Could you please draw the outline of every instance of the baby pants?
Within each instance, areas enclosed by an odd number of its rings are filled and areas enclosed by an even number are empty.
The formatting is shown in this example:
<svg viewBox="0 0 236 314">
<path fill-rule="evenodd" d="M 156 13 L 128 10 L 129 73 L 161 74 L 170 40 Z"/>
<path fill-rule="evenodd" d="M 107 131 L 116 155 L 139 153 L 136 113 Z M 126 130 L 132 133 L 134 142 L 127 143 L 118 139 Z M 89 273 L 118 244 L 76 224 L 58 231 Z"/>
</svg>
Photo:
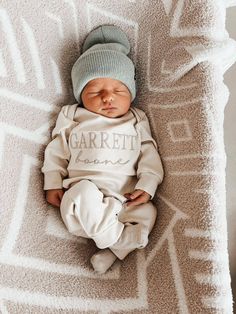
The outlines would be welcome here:
<svg viewBox="0 0 236 314">
<path fill-rule="evenodd" d="M 146 246 L 148 242 L 148 236 L 154 225 L 156 218 L 156 207 L 150 202 L 136 206 L 132 206 L 126 207 L 121 201 L 114 197 L 104 195 L 93 182 L 86 180 L 81 180 L 65 192 L 62 199 L 60 208 L 62 218 L 69 232 L 75 235 L 87 238 L 90 238 L 94 240 L 98 248 L 103 249 L 109 247 L 118 258 L 122 259 L 133 250 L 137 248 L 142 248 Z"/>
</svg>

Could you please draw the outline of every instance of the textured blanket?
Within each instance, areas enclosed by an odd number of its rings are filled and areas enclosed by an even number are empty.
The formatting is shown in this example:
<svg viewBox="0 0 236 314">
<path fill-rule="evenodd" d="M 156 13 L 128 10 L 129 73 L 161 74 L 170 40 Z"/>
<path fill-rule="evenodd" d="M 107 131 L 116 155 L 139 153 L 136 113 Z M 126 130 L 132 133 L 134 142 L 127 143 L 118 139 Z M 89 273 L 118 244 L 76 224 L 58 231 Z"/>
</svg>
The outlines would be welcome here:
<svg viewBox="0 0 236 314">
<path fill-rule="evenodd" d="M 225 194 L 225 166 L 226 162 L 223 139 L 224 108 L 228 98 L 228 91 L 223 82 L 223 75 L 233 62 L 236 55 L 236 47 L 225 30 L 225 7 L 234 1 L 212 0 L 58 0 L 20 1 L 2 0 L 0 6 L 0 105 L 1 123 L 0 132 L 1 162 L 0 261 L 0 313 L 27 313 L 45 314 L 68 313 L 164 313 L 232 313 L 232 301 L 228 261 Z M 108 23 L 118 25 L 127 33 L 132 45 L 131 57 L 136 64 L 138 84 L 138 94 L 135 105 L 145 111 L 150 119 L 152 130 L 158 145 L 165 169 L 165 178 L 157 192 L 155 203 L 158 209 L 158 219 L 150 237 L 150 242 L 146 249 L 131 253 L 123 262 L 118 262 L 106 275 L 95 275 L 88 260 L 97 249 L 92 241 L 71 236 L 64 227 L 58 209 L 49 206 L 45 200 L 41 170 L 45 145 L 50 141 L 50 134 L 61 106 L 74 103 L 70 77 L 71 68 L 78 56 L 83 39 L 90 30 L 99 25 Z"/>
</svg>

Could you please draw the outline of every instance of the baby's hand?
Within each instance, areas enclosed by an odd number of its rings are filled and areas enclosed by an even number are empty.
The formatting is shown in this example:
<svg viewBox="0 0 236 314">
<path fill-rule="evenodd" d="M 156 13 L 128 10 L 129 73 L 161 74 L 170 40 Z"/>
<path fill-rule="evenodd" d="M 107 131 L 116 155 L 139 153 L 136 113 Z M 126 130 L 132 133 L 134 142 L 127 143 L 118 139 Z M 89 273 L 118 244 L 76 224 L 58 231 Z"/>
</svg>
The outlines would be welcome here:
<svg viewBox="0 0 236 314">
<path fill-rule="evenodd" d="M 54 189 L 50 190 L 47 190 L 46 193 L 46 198 L 47 202 L 54 206 L 59 207 L 60 207 L 61 200 L 63 196 L 64 192 L 63 189 Z"/>
<path fill-rule="evenodd" d="M 151 196 L 146 192 L 142 190 L 138 189 L 131 193 L 127 193 L 123 195 L 128 199 L 128 200 L 126 204 L 129 206 L 138 205 L 146 203 L 150 200 Z"/>
</svg>

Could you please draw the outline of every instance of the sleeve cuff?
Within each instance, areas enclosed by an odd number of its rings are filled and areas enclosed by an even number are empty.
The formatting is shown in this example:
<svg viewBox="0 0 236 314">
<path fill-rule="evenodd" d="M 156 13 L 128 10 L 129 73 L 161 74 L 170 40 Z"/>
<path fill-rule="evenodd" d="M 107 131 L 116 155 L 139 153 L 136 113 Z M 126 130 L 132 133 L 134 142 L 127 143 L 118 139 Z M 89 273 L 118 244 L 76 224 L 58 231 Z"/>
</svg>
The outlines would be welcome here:
<svg viewBox="0 0 236 314">
<path fill-rule="evenodd" d="M 162 181 L 162 178 L 152 174 L 142 174 L 135 187 L 135 189 L 139 189 L 143 190 L 149 194 L 150 196 L 151 194 L 151 199 L 154 197 L 157 187 Z"/>
<path fill-rule="evenodd" d="M 55 171 L 51 171 L 44 173 L 44 190 L 57 189 L 63 188 L 63 186 L 62 181 L 63 181 L 60 173 Z"/>
</svg>

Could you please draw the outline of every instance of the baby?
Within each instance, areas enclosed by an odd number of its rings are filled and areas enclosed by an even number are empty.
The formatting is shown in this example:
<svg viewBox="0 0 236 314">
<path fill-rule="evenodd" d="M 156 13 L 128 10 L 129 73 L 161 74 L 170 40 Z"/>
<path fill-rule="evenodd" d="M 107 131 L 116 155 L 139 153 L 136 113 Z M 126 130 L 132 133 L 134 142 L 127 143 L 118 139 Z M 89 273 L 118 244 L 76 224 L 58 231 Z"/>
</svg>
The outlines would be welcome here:
<svg viewBox="0 0 236 314">
<path fill-rule="evenodd" d="M 74 65 L 72 71 L 73 92 L 79 104 L 64 106 L 59 114 L 55 127 L 52 133 L 52 140 L 46 148 L 44 164 L 42 170 L 44 174 L 44 190 L 46 190 L 46 198 L 49 203 L 60 208 L 62 218 L 69 232 L 75 235 L 92 239 L 100 250 L 92 256 L 91 263 L 95 271 L 103 274 L 110 268 L 117 258 L 123 260 L 132 250 L 144 248 L 148 242 L 148 236 L 152 229 L 156 219 L 156 209 L 151 201 L 158 186 L 163 181 L 163 167 L 158 153 L 156 144 L 151 135 L 148 119 L 143 111 L 130 106 L 136 95 L 134 65 L 128 56 L 130 45 L 125 33 L 117 26 L 101 26 L 89 33 L 83 45 L 82 53 Z"/>
</svg>

